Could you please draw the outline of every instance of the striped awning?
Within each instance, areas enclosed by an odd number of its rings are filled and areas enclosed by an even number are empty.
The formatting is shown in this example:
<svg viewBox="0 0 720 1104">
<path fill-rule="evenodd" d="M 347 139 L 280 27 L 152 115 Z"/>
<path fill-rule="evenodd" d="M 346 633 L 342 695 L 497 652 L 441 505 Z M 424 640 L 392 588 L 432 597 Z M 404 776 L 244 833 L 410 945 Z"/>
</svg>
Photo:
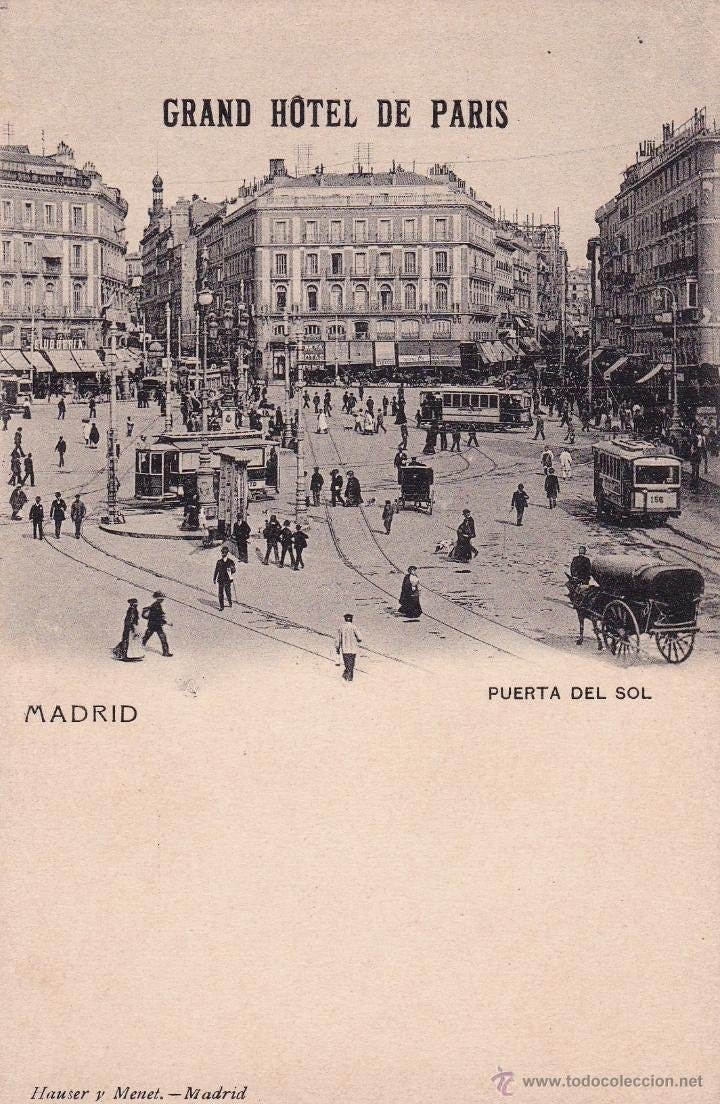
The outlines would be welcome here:
<svg viewBox="0 0 720 1104">
<path fill-rule="evenodd" d="M 604 379 L 608 380 L 613 373 L 629 361 L 627 356 L 621 356 L 603 372 Z"/>
<path fill-rule="evenodd" d="M 97 352 L 93 350 L 78 350 L 72 350 L 72 355 L 78 366 L 78 371 L 93 372 L 98 372 L 103 370 L 103 364 L 99 357 Z"/>
<path fill-rule="evenodd" d="M 70 374 L 81 373 L 85 370 L 80 368 L 77 362 L 74 358 L 71 350 L 52 349 L 46 351 L 51 364 L 52 370 L 58 374 Z"/>
<path fill-rule="evenodd" d="M 643 375 L 634 381 L 636 383 L 644 383 L 655 377 L 657 375 L 663 370 L 664 365 L 661 363 L 656 365 Z"/>
<path fill-rule="evenodd" d="M 22 352 L 16 349 L 5 349 L 0 352 L 0 364 L 5 365 L 14 371 L 24 374 L 28 373 L 30 369 L 30 364 Z"/>
</svg>

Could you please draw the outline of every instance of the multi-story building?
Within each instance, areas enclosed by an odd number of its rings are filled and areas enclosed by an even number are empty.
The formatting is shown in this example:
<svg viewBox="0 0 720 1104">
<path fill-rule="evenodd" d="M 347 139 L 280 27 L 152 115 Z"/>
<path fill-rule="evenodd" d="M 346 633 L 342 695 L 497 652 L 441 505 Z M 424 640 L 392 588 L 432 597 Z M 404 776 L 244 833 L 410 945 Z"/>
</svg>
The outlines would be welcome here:
<svg viewBox="0 0 720 1104">
<path fill-rule="evenodd" d="M 196 310 L 196 297 L 198 232 L 208 219 L 221 210 L 220 205 L 194 196 L 189 200 L 181 196 L 169 209 L 163 205 L 163 179 L 157 173 L 152 182 L 153 200 L 148 212 L 149 220 L 140 243 L 142 271 L 142 292 L 139 307 L 144 314 L 147 332 L 164 344 L 169 329 L 171 355 L 178 357 L 189 352 L 189 342 L 194 346 L 194 334 Z"/>
<path fill-rule="evenodd" d="M 586 336 L 589 326 L 590 298 L 590 272 L 588 266 L 569 269 L 567 280 L 567 313 L 566 320 L 568 328 L 578 337 Z"/>
<path fill-rule="evenodd" d="M 140 302 L 142 283 L 142 260 L 139 252 L 126 253 L 126 296 L 131 325 L 136 328 L 141 324 L 141 318 Z"/>
<path fill-rule="evenodd" d="M 358 365 L 386 365 L 397 341 L 399 363 L 426 365 L 435 353 L 433 363 L 460 362 L 459 343 L 495 338 L 498 329 L 494 290 L 495 225 L 490 206 L 445 166 L 436 165 L 426 176 L 394 166 L 389 173 L 326 174 L 321 165 L 309 176 L 289 177 L 282 160 L 273 160 L 267 177 L 253 188 L 244 187 L 229 205 L 225 219 L 225 294 L 236 304 L 242 296 L 251 306 L 256 326 L 255 341 L 265 369 L 276 375 L 282 374 L 286 352 L 285 313 L 301 320 L 307 360 L 335 358 Z"/>
<path fill-rule="evenodd" d="M 720 367 L 720 131 L 709 124 L 704 108 L 682 125 L 664 124 L 661 142 L 642 141 L 634 163 L 625 170 L 619 193 L 596 211 L 599 235 L 589 243 L 588 252 L 595 254 L 601 294 L 595 310 L 597 338 L 627 354 L 641 358 L 645 370 L 659 375 L 672 359 L 671 329 L 668 325 L 674 304 L 676 311 L 677 335 L 675 347 L 680 383 L 718 386 Z"/>
<path fill-rule="evenodd" d="M 0 145 L 0 347 L 21 349 L 40 348 L 95 349 L 103 345 L 103 324 L 111 318 L 122 325 L 128 321 L 124 223 L 128 207 L 119 190 L 105 183 L 91 161 L 78 168 L 71 148 L 61 141 L 54 155 L 32 155 L 26 145 Z"/>
</svg>

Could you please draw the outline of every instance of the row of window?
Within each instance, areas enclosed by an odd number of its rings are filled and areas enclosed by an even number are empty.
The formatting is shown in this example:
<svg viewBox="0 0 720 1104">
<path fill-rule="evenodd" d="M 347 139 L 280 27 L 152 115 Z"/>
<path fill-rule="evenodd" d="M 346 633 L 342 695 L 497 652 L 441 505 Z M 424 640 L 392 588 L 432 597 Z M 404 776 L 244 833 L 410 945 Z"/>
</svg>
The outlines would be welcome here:
<svg viewBox="0 0 720 1104">
<path fill-rule="evenodd" d="M 352 309 L 366 311 L 369 305 L 369 292 L 366 284 L 357 284 L 352 290 L 352 299 L 348 304 Z M 381 284 L 378 290 L 378 307 L 381 312 L 393 311 L 394 307 L 394 295 L 392 287 L 388 284 Z M 331 284 L 329 290 L 329 310 L 342 310 L 344 306 L 344 287 L 339 284 Z M 449 294 L 448 285 L 440 283 L 434 287 L 434 310 L 448 310 Z M 417 285 L 408 284 L 403 288 L 402 297 L 403 309 L 416 310 L 418 303 L 418 294 Z M 311 284 L 304 289 L 304 307 L 309 311 L 317 311 L 319 307 L 319 288 Z M 287 309 L 288 299 L 288 290 L 286 286 L 281 285 L 275 288 L 275 309 L 280 312 Z"/>
<path fill-rule="evenodd" d="M 54 309 L 58 304 L 59 285 L 54 281 L 48 281 L 44 283 L 42 304 L 38 300 L 35 281 L 24 281 L 22 289 L 22 307 L 29 310 L 34 306 L 44 305 L 45 309 Z M 5 311 L 11 309 L 17 305 L 14 293 L 15 289 L 13 281 L 6 280 L 2 281 L 2 305 Z M 78 282 L 72 284 L 72 310 L 79 311 L 85 306 L 86 292 L 84 283 Z"/>
<path fill-rule="evenodd" d="M 433 255 L 433 268 L 436 273 L 447 273 L 451 271 L 449 253 L 445 250 L 436 250 Z M 356 275 L 369 275 L 368 254 L 364 252 L 354 252 L 352 272 Z M 418 274 L 418 259 L 415 251 L 403 253 L 403 274 L 413 276 Z M 279 252 L 274 254 L 274 274 L 281 277 L 289 274 L 288 253 Z M 391 274 L 393 270 L 392 254 L 388 252 L 379 252 L 377 256 L 377 270 L 379 274 Z M 311 252 L 304 255 L 304 274 L 309 275 L 319 275 L 319 254 Z M 339 276 L 344 274 L 344 253 L 330 253 L 330 274 Z"/>
<path fill-rule="evenodd" d="M 397 221 L 394 228 L 392 218 L 378 218 L 377 229 L 370 230 L 367 218 L 353 218 L 351 234 L 343 219 L 330 219 L 328 231 L 317 219 L 305 219 L 303 225 L 302 240 L 309 243 L 324 241 L 326 232 L 331 242 L 343 242 L 351 236 L 353 241 L 360 242 L 373 240 L 391 242 L 400 231 L 403 241 L 417 241 L 418 229 L 418 219 L 413 217 L 403 218 L 400 226 Z M 446 241 L 452 239 L 452 220 L 446 217 L 434 217 L 432 221 L 432 235 L 435 241 Z M 291 242 L 292 225 L 289 219 L 274 219 L 272 225 L 272 240 L 276 243 Z"/>
<path fill-rule="evenodd" d="M 376 322 L 375 327 L 375 340 L 411 339 L 420 337 L 420 323 L 418 319 L 403 319 L 397 325 L 393 322 Z M 347 339 L 348 331 L 344 323 L 332 323 L 325 328 L 325 340 L 330 343 Z M 369 323 L 363 319 L 352 322 L 350 334 L 354 340 L 367 340 L 371 337 Z M 451 320 L 435 320 L 433 323 L 432 338 L 451 337 Z M 306 323 L 303 330 L 304 336 L 309 339 L 323 340 L 323 328 L 317 323 Z M 273 338 L 283 340 L 286 335 L 283 325 L 274 325 L 273 330 Z"/>
<path fill-rule="evenodd" d="M 35 201 L 17 201 L 17 222 L 26 227 L 42 226 L 46 228 L 62 228 L 62 205 L 51 202 L 36 205 Z M 86 230 L 86 212 L 84 203 L 70 206 L 70 228 L 79 231 Z M 13 225 L 15 221 L 15 202 L 11 199 L 1 198 L 0 203 L 0 225 Z"/>
<path fill-rule="evenodd" d="M 31 267 L 37 266 L 38 261 L 36 241 L 25 241 L 15 240 L 15 262 Z M 71 247 L 70 260 L 73 268 L 83 268 L 85 264 L 85 245 L 72 243 Z M 11 265 L 13 261 L 13 239 L 2 239 L 0 243 L 0 259 L 3 265 Z M 48 258 L 48 260 L 55 260 L 59 261 L 59 258 Z"/>
</svg>

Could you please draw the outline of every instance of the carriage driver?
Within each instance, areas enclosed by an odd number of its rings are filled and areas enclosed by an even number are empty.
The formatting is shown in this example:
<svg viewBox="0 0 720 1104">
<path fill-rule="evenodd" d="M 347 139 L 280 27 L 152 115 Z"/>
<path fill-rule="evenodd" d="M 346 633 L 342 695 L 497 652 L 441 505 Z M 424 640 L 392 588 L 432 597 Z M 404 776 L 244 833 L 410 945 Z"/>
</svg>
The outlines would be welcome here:
<svg viewBox="0 0 720 1104">
<path fill-rule="evenodd" d="M 576 609 L 579 625 L 579 634 L 575 644 L 579 646 L 583 644 L 585 620 L 589 615 L 588 611 L 592 604 L 593 593 L 600 589 L 591 584 L 592 574 L 592 568 L 591 561 L 587 555 L 586 546 L 582 545 L 578 547 L 578 554 L 572 558 L 568 580 L 568 587 L 571 600 Z M 602 650 L 602 640 L 598 631 L 596 619 L 589 617 L 594 629 L 598 645 L 598 650 Z"/>
</svg>

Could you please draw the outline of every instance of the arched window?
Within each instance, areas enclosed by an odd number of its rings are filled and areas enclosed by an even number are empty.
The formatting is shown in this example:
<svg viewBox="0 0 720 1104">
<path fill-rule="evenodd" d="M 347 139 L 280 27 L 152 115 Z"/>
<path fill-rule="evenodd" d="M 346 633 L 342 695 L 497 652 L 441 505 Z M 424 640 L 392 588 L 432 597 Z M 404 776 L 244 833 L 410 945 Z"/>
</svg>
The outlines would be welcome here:
<svg viewBox="0 0 720 1104">
<path fill-rule="evenodd" d="M 32 281 L 25 281 L 23 289 L 23 303 L 25 308 L 31 308 L 33 301 L 33 285 Z"/>
<path fill-rule="evenodd" d="M 281 285 L 276 288 L 276 310 L 280 312 L 286 310 L 287 298 L 287 288 Z"/>
<path fill-rule="evenodd" d="M 406 309 L 415 310 L 417 303 L 417 290 L 415 284 L 406 284 L 404 291 L 404 305 Z"/>
<path fill-rule="evenodd" d="M 345 326 L 341 324 L 330 325 L 328 332 L 329 338 L 336 339 L 341 339 L 345 337 Z"/>
<path fill-rule="evenodd" d="M 311 337 L 320 337 L 321 331 L 320 326 L 316 324 L 307 324 L 304 331 L 306 336 Z"/>
<path fill-rule="evenodd" d="M 78 282 L 73 285 L 72 299 L 73 303 L 73 311 L 77 312 L 81 310 L 83 306 L 84 292 L 83 284 Z"/>
<path fill-rule="evenodd" d="M 354 289 L 354 308 L 357 310 L 366 310 L 368 305 L 368 293 L 367 286 L 363 284 L 357 284 Z"/>
<path fill-rule="evenodd" d="M 380 307 L 381 311 L 387 312 L 392 309 L 393 301 L 393 295 L 392 290 L 389 284 L 381 284 L 379 293 Z"/>
<path fill-rule="evenodd" d="M 307 309 L 310 311 L 316 311 L 318 308 L 318 288 L 314 285 L 309 285 L 307 289 Z"/>
<path fill-rule="evenodd" d="M 401 338 L 419 338 L 419 321 L 416 319 L 406 319 L 401 322 Z"/>
<path fill-rule="evenodd" d="M 45 306 L 50 309 L 54 308 L 55 302 L 55 284 L 49 280 L 45 285 Z"/>
<path fill-rule="evenodd" d="M 440 283 L 436 286 L 435 293 L 435 308 L 438 310 L 446 310 L 448 305 L 448 287 L 445 283 Z"/>
<path fill-rule="evenodd" d="M 9 308 L 11 305 L 11 300 L 12 286 L 11 281 L 7 280 L 3 282 L 2 289 L 2 303 L 4 308 Z"/>
<path fill-rule="evenodd" d="M 332 284 L 330 290 L 330 301 L 331 309 L 336 310 L 341 310 L 343 306 L 343 287 L 339 284 Z"/>
</svg>

